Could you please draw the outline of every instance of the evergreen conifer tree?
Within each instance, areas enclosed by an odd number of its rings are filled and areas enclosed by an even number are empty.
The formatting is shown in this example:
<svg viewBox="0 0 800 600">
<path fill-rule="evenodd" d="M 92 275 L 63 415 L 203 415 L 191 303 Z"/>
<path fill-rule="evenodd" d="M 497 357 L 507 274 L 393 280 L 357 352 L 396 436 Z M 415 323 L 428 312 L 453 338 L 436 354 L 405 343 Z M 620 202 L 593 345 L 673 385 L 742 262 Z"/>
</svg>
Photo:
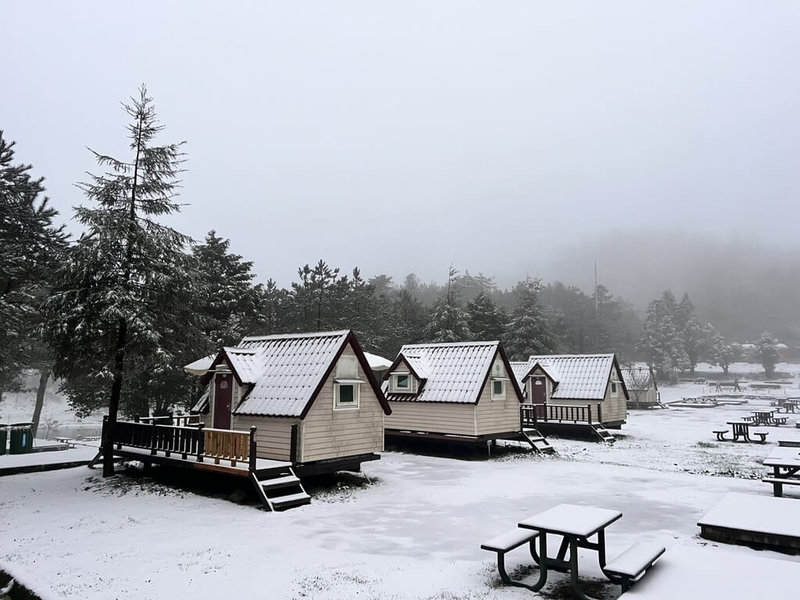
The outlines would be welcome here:
<svg viewBox="0 0 800 600">
<path fill-rule="evenodd" d="M 553 354 L 558 352 L 558 344 L 557 339 L 550 327 L 547 309 L 538 301 L 538 294 L 541 289 L 541 282 L 537 279 L 528 278 L 517 284 L 515 291 L 517 298 L 517 303 L 512 314 L 512 318 L 507 330 L 504 346 L 511 360 L 527 360 L 529 356 L 536 354 Z"/>
<path fill-rule="evenodd" d="M 778 353 L 776 340 L 772 338 L 770 333 L 764 332 L 757 343 L 757 347 L 758 355 L 765 372 L 765 376 L 769 378 L 773 377 L 775 372 L 775 368 L 780 359 L 780 354 Z"/>
<path fill-rule="evenodd" d="M 31 165 L 15 164 L 14 142 L 7 141 L 0 129 L 0 401 L 3 391 L 15 389 L 21 369 L 33 367 L 48 373 L 52 365 L 45 344 L 38 334 L 42 317 L 41 308 L 66 245 L 66 236 L 62 227 L 54 223 L 57 212 L 49 206 L 44 193 L 43 178 L 35 179 L 30 175 Z"/>
<path fill-rule="evenodd" d="M 128 400 L 131 411 L 149 405 L 149 396 L 159 391 L 158 403 L 168 403 L 168 389 L 180 398 L 181 367 L 187 357 L 183 343 L 190 336 L 193 320 L 189 307 L 193 273 L 191 262 L 183 251 L 188 237 L 157 222 L 158 218 L 179 211 L 176 195 L 182 160 L 181 143 L 155 145 L 155 137 L 164 129 L 157 121 L 153 102 L 142 85 L 137 96 L 123 106 L 131 121 L 127 127 L 131 156 L 125 160 L 93 152 L 99 166 L 106 171 L 79 185 L 93 206 L 75 207 L 77 219 L 87 230 L 74 247 L 61 272 L 61 280 L 48 304 L 53 321 L 50 325 L 50 337 L 56 349 L 56 374 L 66 378 L 65 390 L 74 406 L 84 413 L 105 404 L 108 408 L 106 435 L 102 442 L 104 459 L 103 476 L 113 475 L 112 437 L 122 400 Z"/>
<path fill-rule="evenodd" d="M 482 291 L 476 297 L 472 302 L 468 303 L 467 307 L 468 325 L 474 340 L 483 341 L 499 340 L 504 336 L 506 326 L 508 321 L 508 317 L 503 310 L 496 307 L 489 295 Z"/>
</svg>

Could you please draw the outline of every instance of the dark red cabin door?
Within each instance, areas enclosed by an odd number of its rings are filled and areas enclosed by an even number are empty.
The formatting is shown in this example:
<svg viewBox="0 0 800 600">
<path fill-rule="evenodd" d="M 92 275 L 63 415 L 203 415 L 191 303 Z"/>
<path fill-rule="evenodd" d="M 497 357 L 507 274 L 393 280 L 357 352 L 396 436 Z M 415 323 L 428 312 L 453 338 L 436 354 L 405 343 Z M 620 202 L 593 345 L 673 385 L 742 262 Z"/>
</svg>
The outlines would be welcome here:
<svg viewBox="0 0 800 600">
<path fill-rule="evenodd" d="M 532 403 L 537 404 L 546 404 L 546 377 L 534 377 L 531 384 L 532 390 Z"/>
<path fill-rule="evenodd" d="M 215 391 L 214 414 L 213 427 L 219 429 L 230 429 L 231 421 L 231 401 L 232 397 L 231 374 L 217 373 L 215 377 Z"/>
</svg>

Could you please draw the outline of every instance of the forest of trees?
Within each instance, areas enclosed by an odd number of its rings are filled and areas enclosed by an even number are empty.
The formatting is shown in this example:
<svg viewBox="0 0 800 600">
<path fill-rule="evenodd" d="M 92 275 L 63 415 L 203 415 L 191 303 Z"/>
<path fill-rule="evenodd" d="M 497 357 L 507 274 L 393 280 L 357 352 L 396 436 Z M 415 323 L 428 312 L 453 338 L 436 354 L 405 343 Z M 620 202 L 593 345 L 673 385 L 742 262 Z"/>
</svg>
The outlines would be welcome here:
<svg viewBox="0 0 800 600">
<path fill-rule="evenodd" d="M 621 361 L 646 360 L 666 381 L 706 360 L 727 370 L 731 362 L 743 357 L 743 347 L 725 339 L 708 323 L 701 322 L 687 293 L 679 302 L 669 290 L 649 305 L 643 319 L 631 305 L 602 285 L 587 293 L 574 287 L 527 277 L 509 289 L 500 289 L 492 277 L 450 269 L 443 283 L 424 283 L 412 272 L 399 282 L 384 273 L 365 277 L 356 266 L 346 272 L 324 260 L 299 266 L 296 280 L 284 289 L 271 279 L 259 284 L 251 262 L 230 251 L 230 242 L 212 230 L 199 242 L 160 223 L 160 219 L 180 210 L 176 197 L 183 158 L 182 143 L 158 144 L 157 139 L 163 132 L 145 88 L 124 107 L 129 118 L 128 157 L 117 158 L 93 151 L 99 171 L 79 185 L 87 204 L 76 208 L 74 216 L 84 229 L 79 239 L 69 240 L 44 194 L 44 180 L 31 175 L 31 166 L 16 163 L 13 143 L 0 136 L 0 394 L 17 389 L 22 371 L 34 369 L 39 373 L 38 412 L 49 377 L 56 376 L 78 415 L 106 408 L 113 423 L 118 414 L 144 414 L 191 402 L 197 393 L 196 382 L 183 374 L 183 366 L 247 335 L 353 329 L 366 350 L 392 359 L 404 343 L 501 339 L 513 361 L 538 353 L 616 352 Z M 769 376 L 779 359 L 774 338 L 766 333 L 752 346 Z"/>
</svg>

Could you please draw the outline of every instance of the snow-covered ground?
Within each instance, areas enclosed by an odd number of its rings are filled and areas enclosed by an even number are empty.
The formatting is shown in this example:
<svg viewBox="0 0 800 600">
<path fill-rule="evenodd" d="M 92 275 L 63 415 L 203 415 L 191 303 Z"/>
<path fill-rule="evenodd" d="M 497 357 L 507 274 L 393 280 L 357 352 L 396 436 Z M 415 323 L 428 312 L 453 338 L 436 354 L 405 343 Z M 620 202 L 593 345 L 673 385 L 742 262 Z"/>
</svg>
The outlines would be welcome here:
<svg viewBox="0 0 800 600">
<path fill-rule="evenodd" d="M 760 463 L 779 439 L 800 439 L 794 416 L 785 427 L 771 427 L 768 445 L 716 442 L 711 430 L 770 402 L 765 397 L 741 406 L 632 411 L 616 445 L 552 438 L 558 456 L 545 457 L 511 450 L 491 460 L 466 460 L 392 452 L 363 467 L 369 482 L 341 479 L 338 485 L 316 488 L 312 504 L 282 513 L 267 513 L 250 504 L 237 504 L 224 498 L 196 493 L 158 478 L 138 476 L 103 479 L 98 472 L 82 468 L 0 478 L 0 568 L 13 574 L 44 598 L 252 598 L 477 600 L 488 599 L 570 598 L 568 582 L 559 574 L 539 594 L 500 585 L 492 555 L 479 549 L 480 543 L 512 527 L 523 518 L 563 502 L 619 509 L 624 516 L 607 530 L 611 557 L 638 539 L 657 541 L 668 547 L 663 559 L 625 598 L 741 598 L 786 596 L 800 578 L 800 557 L 717 544 L 698 538 L 697 521 L 730 492 L 771 496 L 771 487 L 759 480 L 767 471 Z M 591 552 L 580 561 L 591 595 L 616 599 L 620 587 L 605 582 Z M 661 390 L 665 403 L 704 392 L 703 385 L 685 384 Z M 534 575 L 521 549 L 509 555 L 508 563 L 517 576 Z M 790 502 L 800 502 L 796 489 L 786 491 Z"/>
</svg>

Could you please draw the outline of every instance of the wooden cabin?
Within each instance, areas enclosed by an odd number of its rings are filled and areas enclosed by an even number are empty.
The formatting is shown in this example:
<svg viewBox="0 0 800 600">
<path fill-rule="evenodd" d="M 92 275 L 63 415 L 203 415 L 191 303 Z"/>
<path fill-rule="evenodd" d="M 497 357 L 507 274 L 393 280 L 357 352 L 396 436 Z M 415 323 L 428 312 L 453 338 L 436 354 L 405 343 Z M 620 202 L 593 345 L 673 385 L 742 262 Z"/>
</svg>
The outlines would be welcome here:
<svg viewBox="0 0 800 600">
<path fill-rule="evenodd" d="M 507 357 L 499 341 L 486 342 L 472 342 L 404 345 L 384 377 L 383 389 L 391 408 L 391 414 L 385 418 L 386 438 L 407 436 L 472 443 L 483 443 L 504 439 L 525 441 L 538 451 L 553 451 L 549 444 L 534 428 L 522 429 L 520 409 L 522 393 L 514 377 Z"/>
<path fill-rule="evenodd" d="M 654 374 L 651 368 L 646 365 L 632 365 L 621 369 L 622 377 L 629 395 L 629 399 L 627 404 L 628 408 L 649 408 L 664 407 L 660 399 L 660 394 Z"/>
<path fill-rule="evenodd" d="M 578 423 L 595 424 L 606 428 L 618 428 L 626 422 L 628 394 L 619 365 L 614 354 L 595 354 L 591 355 L 532 355 L 525 364 L 515 363 L 514 369 L 517 379 L 524 390 L 526 402 L 533 406 L 538 420 L 550 423 Z"/>
<path fill-rule="evenodd" d="M 202 359 L 186 367 L 187 372 L 200 376 L 207 389 L 193 409 L 201 418 L 205 426 L 214 429 L 247 431 L 254 426 L 258 458 L 291 462 L 298 477 L 340 470 L 359 470 L 361 462 L 378 459 L 383 446 L 384 417 L 392 412 L 352 331 L 329 332 L 245 337 L 236 347 L 226 347 L 210 360 Z"/>
</svg>

